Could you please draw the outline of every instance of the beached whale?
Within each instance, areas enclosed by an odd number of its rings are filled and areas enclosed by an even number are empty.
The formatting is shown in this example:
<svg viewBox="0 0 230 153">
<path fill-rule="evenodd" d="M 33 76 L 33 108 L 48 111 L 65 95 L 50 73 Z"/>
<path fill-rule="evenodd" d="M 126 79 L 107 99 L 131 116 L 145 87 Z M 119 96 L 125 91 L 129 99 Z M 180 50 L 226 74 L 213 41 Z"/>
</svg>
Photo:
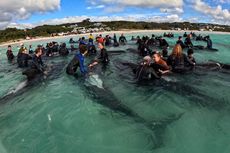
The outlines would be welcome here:
<svg viewBox="0 0 230 153">
<path fill-rule="evenodd" d="M 99 75 L 102 70 L 101 70 L 96 69 L 97 73 L 92 74 L 88 76 L 83 85 L 83 89 L 85 89 L 85 93 L 95 101 L 103 106 L 104 106 L 117 113 L 125 115 L 128 117 L 132 118 L 135 122 L 145 125 L 149 130 L 153 131 L 151 137 L 153 144 L 152 149 L 155 149 L 163 146 L 164 142 L 162 136 L 167 126 L 172 123 L 180 119 L 183 114 L 183 113 L 170 116 L 166 118 L 161 120 L 157 120 L 147 121 L 127 106 L 122 103 L 122 101 L 117 98 L 104 84 Z"/>
<path fill-rule="evenodd" d="M 47 80 L 47 81 L 50 80 L 57 79 L 63 71 L 61 71 L 65 68 L 63 67 L 67 64 L 64 62 L 57 63 L 51 62 L 51 64 L 47 65 L 47 73 L 46 75 L 42 74 L 38 74 L 34 79 L 30 80 L 25 80 L 12 89 L 7 93 L 4 96 L 0 97 L 0 104 L 2 104 L 6 103 L 12 99 L 16 97 L 21 95 L 23 93 L 27 91 L 41 83 Z"/>
</svg>

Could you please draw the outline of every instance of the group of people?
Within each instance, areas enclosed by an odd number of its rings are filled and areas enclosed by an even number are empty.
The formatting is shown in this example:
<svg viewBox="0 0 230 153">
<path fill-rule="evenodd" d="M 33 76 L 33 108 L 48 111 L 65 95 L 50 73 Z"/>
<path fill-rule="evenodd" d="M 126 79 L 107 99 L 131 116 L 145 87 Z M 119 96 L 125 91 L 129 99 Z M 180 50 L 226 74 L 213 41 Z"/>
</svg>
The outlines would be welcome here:
<svg viewBox="0 0 230 153">
<path fill-rule="evenodd" d="M 134 71 L 138 80 L 156 78 L 160 78 L 161 76 L 171 72 L 183 73 L 194 68 L 196 62 L 193 56 L 193 45 L 191 39 L 191 34 L 189 34 L 183 43 L 182 36 L 179 36 L 178 40 L 172 51 L 170 55 L 168 55 L 168 50 L 169 45 L 167 41 L 162 37 L 156 37 L 153 34 L 151 38 L 144 36 L 140 39 L 139 35 L 136 39 L 140 55 L 144 57 L 143 62 L 136 67 Z M 75 75 L 77 72 L 78 67 L 79 67 L 81 74 L 85 76 L 88 72 L 89 69 L 100 63 L 104 65 L 108 64 L 110 60 L 105 46 L 111 46 L 111 39 L 115 45 L 118 41 L 115 33 L 112 39 L 109 35 L 102 37 L 102 35 L 97 35 L 95 39 L 91 33 L 86 40 L 84 36 L 78 40 L 78 51 L 71 61 L 69 63 L 66 68 L 66 73 L 70 75 Z M 36 74 L 45 73 L 45 67 L 42 61 L 42 55 L 51 56 L 56 52 L 58 52 L 60 56 L 66 56 L 70 53 L 64 42 L 60 45 L 56 42 L 49 42 L 45 48 L 41 45 L 37 46 L 37 49 L 33 52 L 30 45 L 30 55 L 27 51 L 26 47 L 22 44 L 19 50 L 17 57 L 17 62 L 20 67 L 28 67 L 30 64 L 30 68 L 23 72 L 24 76 L 25 74 L 29 80 L 33 78 Z M 12 61 L 16 58 L 13 54 L 11 46 L 8 46 L 7 55 L 9 61 Z M 95 59 L 88 64 L 88 68 L 85 65 L 85 59 L 87 55 L 94 55 Z M 125 36 L 122 33 L 119 39 L 119 44 L 125 44 L 127 41 Z M 153 51 L 151 49 L 152 46 L 158 46 L 163 52 Z M 96 43 L 100 51 L 97 56 Z M 187 48 L 187 55 L 183 53 L 183 49 Z M 212 47 L 212 42 L 210 42 L 208 47 Z M 31 61 L 29 65 L 28 63 L 29 59 Z M 72 38 L 71 41 L 75 41 Z"/>
</svg>

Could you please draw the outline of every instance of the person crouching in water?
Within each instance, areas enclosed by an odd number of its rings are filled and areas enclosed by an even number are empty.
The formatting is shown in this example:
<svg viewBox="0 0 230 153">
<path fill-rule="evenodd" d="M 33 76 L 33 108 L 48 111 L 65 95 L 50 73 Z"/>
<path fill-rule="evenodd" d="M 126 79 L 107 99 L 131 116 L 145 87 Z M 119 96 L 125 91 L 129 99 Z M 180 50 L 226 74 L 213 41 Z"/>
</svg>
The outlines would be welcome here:
<svg viewBox="0 0 230 153">
<path fill-rule="evenodd" d="M 78 67 L 80 67 L 81 74 L 85 76 L 87 73 L 87 71 L 84 65 L 84 63 L 85 57 L 88 52 L 87 50 L 87 46 L 85 45 L 81 45 L 79 49 L 80 49 L 80 52 L 76 54 L 68 65 L 66 69 L 66 72 L 67 74 L 77 76 L 76 72 Z"/>
<path fill-rule="evenodd" d="M 182 52 L 182 48 L 181 48 L 180 44 L 176 44 L 174 47 L 172 52 L 170 56 L 168 57 L 167 62 L 168 65 L 172 67 L 171 68 L 173 72 L 182 73 L 186 72 L 188 69 L 187 65 L 195 65 L 195 63 L 194 63 L 188 59 L 188 57 Z"/>
<path fill-rule="evenodd" d="M 152 58 L 154 62 L 155 63 L 151 63 L 150 65 L 156 72 L 159 76 L 167 74 L 170 72 L 170 69 L 166 62 L 166 61 L 163 60 L 160 53 L 156 52 L 152 55 Z"/>
<path fill-rule="evenodd" d="M 15 57 L 12 51 L 12 49 L 11 45 L 9 45 L 6 53 L 8 60 L 10 63 L 13 63 L 13 61 Z"/>
<path fill-rule="evenodd" d="M 150 56 L 146 56 L 143 58 L 143 62 L 134 70 L 135 75 L 136 74 L 135 78 L 139 81 L 150 80 L 156 79 L 160 79 L 160 77 L 156 72 L 151 65 L 151 58 Z"/>
<path fill-rule="evenodd" d="M 44 65 L 41 57 L 42 53 L 42 49 L 43 48 L 39 47 L 35 50 L 35 53 L 32 58 L 32 62 L 31 63 L 30 68 L 23 72 L 22 74 L 27 76 L 27 79 L 30 80 L 34 79 L 38 74 L 43 74 L 47 75 L 47 72 L 45 71 L 45 67 Z"/>
</svg>

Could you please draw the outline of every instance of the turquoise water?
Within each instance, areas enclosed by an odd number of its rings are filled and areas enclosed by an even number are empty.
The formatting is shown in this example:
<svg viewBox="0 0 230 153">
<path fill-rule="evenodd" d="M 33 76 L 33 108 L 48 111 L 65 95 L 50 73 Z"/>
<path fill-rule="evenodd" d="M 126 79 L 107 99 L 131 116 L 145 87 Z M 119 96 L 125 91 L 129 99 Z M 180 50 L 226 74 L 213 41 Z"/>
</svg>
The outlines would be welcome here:
<svg viewBox="0 0 230 153">
<path fill-rule="evenodd" d="M 96 85 L 101 80 L 106 91 L 111 92 L 116 99 L 136 113 L 145 121 L 140 123 L 133 117 L 112 110 L 98 103 L 98 99 L 90 95 L 90 90 L 86 88 L 86 84 L 89 80 L 84 81 L 82 78 L 76 79 L 65 74 L 65 67 L 72 57 L 70 56 L 63 58 L 59 57 L 45 61 L 49 65 L 61 63 L 58 67 L 58 71 L 53 78 L 47 78 L 17 94 L 13 97 L 6 99 L 0 103 L 0 153 L 109 153 L 226 153 L 230 152 L 230 97 L 229 93 L 230 89 L 230 81 L 229 72 L 205 70 L 188 75 L 173 75 L 166 78 L 167 82 L 155 82 L 148 85 L 140 85 L 135 83 L 129 69 L 119 67 L 119 60 L 125 61 L 138 62 L 140 59 L 137 54 L 131 53 L 126 49 L 131 48 L 137 48 L 134 42 L 129 41 L 128 45 L 117 48 L 107 48 L 108 51 L 114 50 L 124 50 L 125 53 L 118 55 L 111 55 L 111 61 L 106 70 L 99 74 L 99 78 L 95 79 Z M 21 75 L 22 70 L 8 63 L 5 56 L 6 47 L 2 47 L 0 53 L 0 96 L 2 97 L 15 88 L 21 83 L 25 81 L 25 77 Z M 210 52 L 196 51 L 195 55 L 197 62 L 202 62 L 210 60 L 214 60 L 230 64 L 230 34 L 211 34 L 214 48 L 218 48 L 220 52 Z M 177 33 L 175 39 L 166 38 L 170 45 L 170 51 L 174 44 L 178 35 Z M 133 34 L 128 35 L 128 40 L 133 35 L 152 35 L 149 33 Z M 67 42 L 70 38 L 56 39 L 57 42 Z M 194 42 L 195 44 L 205 45 L 205 42 Z M 47 41 L 32 43 L 35 45 L 47 42 Z M 17 44 L 13 47 L 15 54 L 17 51 Z M 151 124 L 152 128 L 146 125 Z M 74 36 L 74 41 L 78 38 Z M 88 63 L 90 59 L 85 62 Z"/>
</svg>

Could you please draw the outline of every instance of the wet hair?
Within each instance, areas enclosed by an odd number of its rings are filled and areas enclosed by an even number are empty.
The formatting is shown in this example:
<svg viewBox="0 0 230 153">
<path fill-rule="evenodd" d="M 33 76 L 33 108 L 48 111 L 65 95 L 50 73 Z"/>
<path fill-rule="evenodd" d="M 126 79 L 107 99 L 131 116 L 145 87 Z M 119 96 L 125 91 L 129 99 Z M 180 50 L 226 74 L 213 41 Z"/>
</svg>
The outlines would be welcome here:
<svg viewBox="0 0 230 153">
<path fill-rule="evenodd" d="M 194 53 L 193 49 L 191 48 L 190 47 L 187 51 L 187 55 L 190 55 Z"/>
<path fill-rule="evenodd" d="M 86 52 L 87 50 L 87 46 L 85 45 L 80 45 L 79 50 L 80 50 L 80 54 L 81 52 L 82 54 Z"/>
<path fill-rule="evenodd" d="M 179 36 L 178 39 L 181 39 L 182 37 L 183 36 Z"/>
<path fill-rule="evenodd" d="M 8 48 L 12 46 L 10 45 L 8 45 Z"/>
<path fill-rule="evenodd" d="M 35 54 L 36 54 L 40 52 L 41 50 L 41 48 L 39 46 L 37 49 L 36 47 Z"/>
<path fill-rule="evenodd" d="M 171 55 L 174 57 L 181 57 L 183 53 L 182 54 L 182 49 L 180 45 L 181 44 L 176 44 L 173 49 Z"/>
</svg>

